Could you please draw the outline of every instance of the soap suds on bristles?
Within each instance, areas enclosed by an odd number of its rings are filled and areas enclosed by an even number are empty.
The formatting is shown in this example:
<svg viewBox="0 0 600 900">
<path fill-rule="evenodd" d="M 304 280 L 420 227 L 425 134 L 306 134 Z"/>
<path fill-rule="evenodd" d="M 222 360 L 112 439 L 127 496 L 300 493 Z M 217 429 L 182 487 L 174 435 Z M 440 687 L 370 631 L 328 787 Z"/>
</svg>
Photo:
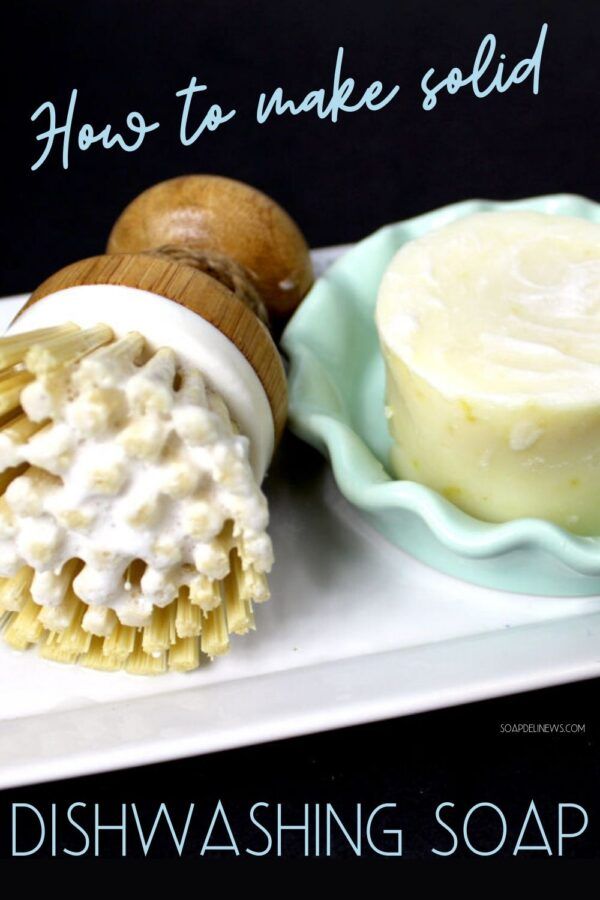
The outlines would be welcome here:
<svg viewBox="0 0 600 900">
<path fill-rule="evenodd" d="M 20 378 L 14 407 L 0 433 L 1 479 L 0 516 L 0 606 L 13 616 L 4 635 L 16 630 L 15 647 L 20 640 L 14 617 L 23 616 L 23 634 L 40 641 L 38 625 L 45 631 L 46 654 L 60 658 L 59 646 L 75 621 L 87 638 L 79 641 L 80 652 L 98 656 L 98 639 L 115 644 L 103 656 L 127 658 L 142 647 L 160 671 L 160 658 L 181 641 L 199 640 L 209 656 L 226 649 L 229 631 L 243 632 L 253 627 L 252 604 L 269 598 L 265 575 L 273 563 L 272 546 L 267 533 L 268 507 L 250 466 L 248 438 L 238 432 L 222 399 L 207 386 L 199 370 L 180 367 L 176 354 L 167 347 L 150 354 L 141 335 L 132 333 L 115 342 L 106 325 L 84 331 L 70 329 L 27 350 L 8 379 Z M 0 367 L 6 359 L 15 367 L 11 353 L 27 336 L 0 340 Z M 30 602 L 40 615 L 28 624 Z"/>
</svg>

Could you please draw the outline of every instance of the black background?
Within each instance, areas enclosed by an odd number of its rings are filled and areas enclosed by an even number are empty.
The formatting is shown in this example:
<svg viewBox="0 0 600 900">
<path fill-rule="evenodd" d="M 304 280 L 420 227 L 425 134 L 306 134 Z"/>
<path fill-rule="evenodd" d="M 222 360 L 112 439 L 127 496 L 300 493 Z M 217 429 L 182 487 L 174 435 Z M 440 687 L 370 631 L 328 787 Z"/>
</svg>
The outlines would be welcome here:
<svg viewBox="0 0 600 900">
<path fill-rule="evenodd" d="M 185 172 L 217 172 L 246 180 L 273 195 L 295 216 L 313 246 L 356 240 L 382 224 L 473 195 L 504 199 L 567 190 L 600 199 L 598 93 L 600 4 L 595 0 L 441 2 L 406 0 L 343 2 L 224 0 L 98 0 L 94 2 L 9 2 L 2 5 L 2 194 L 0 295 L 26 291 L 64 263 L 102 251 L 110 226 L 126 202 L 151 183 Z M 593 819 L 586 835 L 567 849 L 568 856 L 596 857 L 600 854 L 599 801 L 598 681 L 378 724 L 130 771 L 5 792 L 0 800 L 0 856 L 8 855 L 7 828 L 10 801 L 65 805 L 76 800 L 104 803 L 107 815 L 122 802 L 136 802 L 149 812 L 163 799 L 184 811 L 192 800 L 211 811 L 220 796 L 243 839 L 249 804 L 260 799 L 301 811 L 302 802 L 332 802 L 349 812 L 358 803 L 398 802 L 407 858 L 426 858 L 444 835 L 432 826 L 435 805 L 451 799 L 459 812 L 482 800 L 497 802 L 506 813 L 514 840 L 532 797 L 544 812 L 549 831 L 555 834 L 557 801 L 586 805 Z M 455 96 L 440 95 L 437 107 L 428 114 L 421 109 L 420 78 L 431 65 L 443 76 L 455 64 L 469 71 L 482 36 L 493 31 L 509 64 L 531 54 L 544 21 L 549 23 L 538 97 L 532 95 L 530 82 L 480 100 L 467 87 Z M 337 47 L 345 47 L 344 74 L 354 76 L 361 93 L 375 78 L 402 89 L 385 110 L 342 115 L 337 125 L 311 114 L 274 119 L 257 126 L 254 116 L 257 95 L 282 84 L 287 97 L 299 99 L 310 89 L 331 85 Z M 184 148 L 178 138 L 181 101 L 174 96 L 194 75 L 210 89 L 197 101 L 198 112 L 215 102 L 238 111 L 232 122 Z M 58 144 L 39 171 L 29 171 L 42 147 L 34 138 L 46 116 L 32 124 L 30 116 L 45 99 L 55 102 L 59 121 L 64 118 L 72 88 L 79 90 L 68 171 L 62 169 Z M 84 122 L 121 130 L 130 109 L 161 123 L 136 153 L 76 148 L 76 133 Z M 500 723 L 517 721 L 581 721 L 587 726 L 584 736 L 501 735 Z M 172 855 L 172 844 L 163 836 L 153 855 Z M 302 855 L 301 842 L 289 839 L 286 857 Z M 119 854 L 118 844 L 107 841 L 106 856 Z"/>
</svg>

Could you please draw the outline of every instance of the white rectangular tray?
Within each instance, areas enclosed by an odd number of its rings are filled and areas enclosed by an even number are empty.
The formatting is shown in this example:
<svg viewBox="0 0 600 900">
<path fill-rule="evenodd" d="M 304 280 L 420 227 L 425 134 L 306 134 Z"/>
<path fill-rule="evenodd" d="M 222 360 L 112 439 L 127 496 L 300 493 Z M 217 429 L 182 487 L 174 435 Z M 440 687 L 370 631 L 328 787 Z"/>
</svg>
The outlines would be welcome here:
<svg viewBox="0 0 600 900">
<path fill-rule="evenodd" d="M 119 673 L 104 673 L 42 661 L 33 651 L 20 655 L 0 643 L 0 788 L 160 761 L 361 723 L 600 675 L 600 599 L 541 599 L 481 589 L 439 574 L 402 553 L 374 532 L 339 494 L 326 465 L 311 449 L 289 438 L 266 483 L 277 562 L 271 581 L 273 600 L 257 609 L 257 632 L 234 640 L 230 655 L 187 675 L 172 674 L 146 679 Z M 24 297 L 0 300 L 0 332 Z M 319 268 L 337 254 L 336 249 L 317 253 Z"/>
</svg>

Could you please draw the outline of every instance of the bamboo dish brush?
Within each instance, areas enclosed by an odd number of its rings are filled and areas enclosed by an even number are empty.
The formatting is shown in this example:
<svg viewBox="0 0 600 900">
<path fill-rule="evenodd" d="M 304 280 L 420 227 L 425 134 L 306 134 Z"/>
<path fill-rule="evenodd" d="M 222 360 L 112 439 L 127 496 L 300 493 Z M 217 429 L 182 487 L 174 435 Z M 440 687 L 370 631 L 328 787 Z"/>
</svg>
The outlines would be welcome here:
<svg viewBox="0 0 600 900">
<path fill-rule="evenodd" d="M 47 279 L 33 294 L 0 341 L 0 610 L 4 640 L 18 651 L 36 644 L 43 658 L 100 669 L 145 674 L 190 670 L 227 650 L 230 636 L 254 629 L 253 604 L 269 599 L 267 576 L 272 563 L 267 504 L 260 486 L 286 418 L 286 381 L 282 362 L 266 324 L 268 311 L 278 320 L 293 311 L 313 280 L 308 246 L 295 224 L 272 199 L 242 183 L 214 176 L 188 176 L 158 184 L 135 199 L 115 222 L 105 255 L 73 263 Z"/>
</svg>

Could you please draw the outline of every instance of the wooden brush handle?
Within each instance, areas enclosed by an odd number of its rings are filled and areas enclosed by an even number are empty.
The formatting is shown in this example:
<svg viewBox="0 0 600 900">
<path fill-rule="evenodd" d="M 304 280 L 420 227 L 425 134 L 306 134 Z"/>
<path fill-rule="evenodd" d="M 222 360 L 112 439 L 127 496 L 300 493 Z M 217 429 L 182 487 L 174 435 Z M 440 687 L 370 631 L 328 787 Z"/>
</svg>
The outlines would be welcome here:
<svg viewBox="0 0 600 900">
<path fill-rule="evenodd" d="M 274 320 L 289 316 L 306 294 L 312 283 L 313 275 L 309 249 L 301 231 L 287 213 L 267 195 L 250 186 L 234 180 L 215 175 L 192 175 L 171 179 L 153 186 L 138 196 L 126 207 L 111 231 L 107 247 L 109 253 L 132 253 L 153 250 L 170 244 L 216 254 L 236 262 L 247 274 Z"/>
</svg>

